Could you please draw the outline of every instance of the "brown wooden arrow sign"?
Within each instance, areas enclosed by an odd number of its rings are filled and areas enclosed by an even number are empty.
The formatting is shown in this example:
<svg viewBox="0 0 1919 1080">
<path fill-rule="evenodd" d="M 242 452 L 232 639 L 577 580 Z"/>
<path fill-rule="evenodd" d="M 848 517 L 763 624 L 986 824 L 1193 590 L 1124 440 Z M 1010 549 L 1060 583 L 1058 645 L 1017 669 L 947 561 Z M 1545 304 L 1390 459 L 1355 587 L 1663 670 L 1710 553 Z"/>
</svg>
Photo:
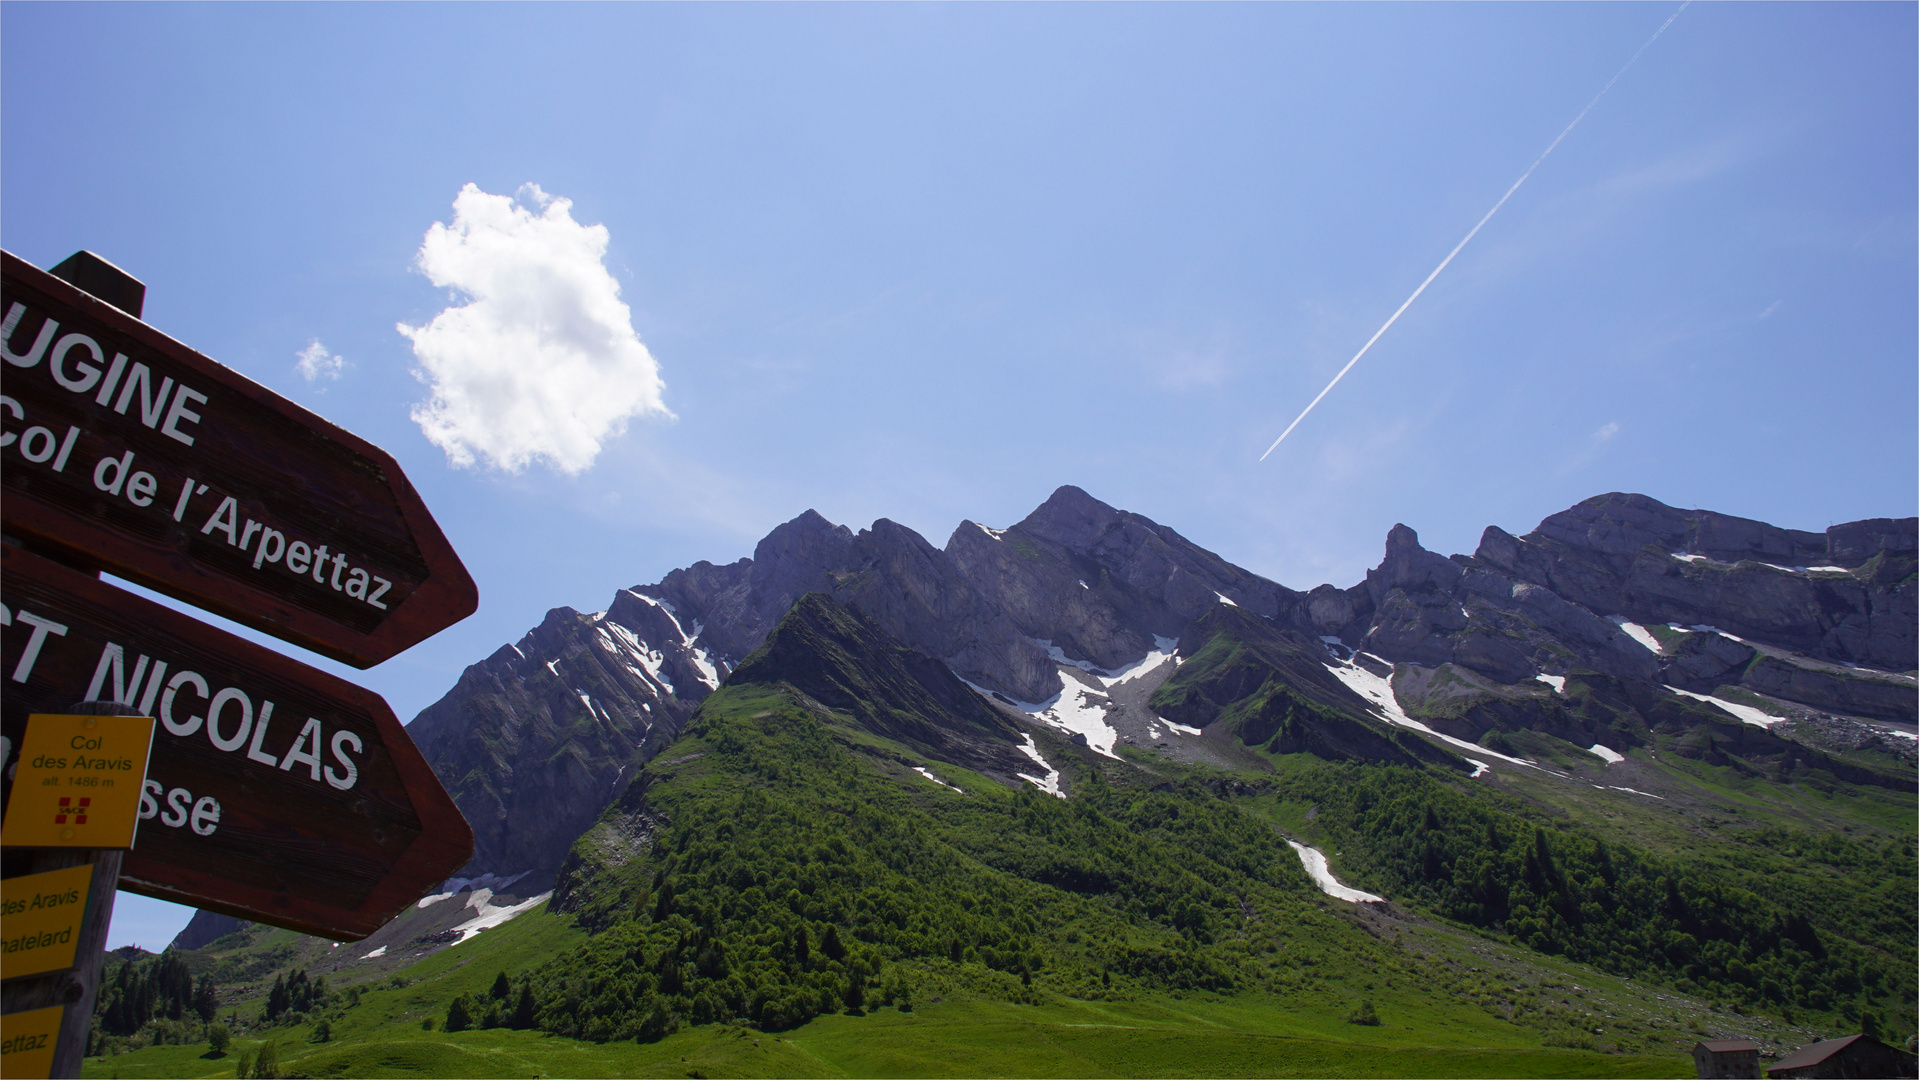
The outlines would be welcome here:
<svg viewBox="0 0 1919 1080">
<path fill-rule="evenodd" d="M 6 535 L 71 564 L 103 569 L 358 668 L 374 665 L 472 613 L 478 605 L 475 584 L 395 461 L 387 453 L 10 253 L 0 252 L 0 478 Z"/>
<path fill-rule="evenodd" d="M 381 696 L 10 544 L 0 550 L 0 725 L 11 747 L 18 747 L 30 713 L 63 713 L 82 700 L 120 701 L 157 720 L 137 838 L 121 870 L 120 888 L 339 940 L 358 940 L 377 929 L 472 858 L 472 830 Z"/>
</svg>

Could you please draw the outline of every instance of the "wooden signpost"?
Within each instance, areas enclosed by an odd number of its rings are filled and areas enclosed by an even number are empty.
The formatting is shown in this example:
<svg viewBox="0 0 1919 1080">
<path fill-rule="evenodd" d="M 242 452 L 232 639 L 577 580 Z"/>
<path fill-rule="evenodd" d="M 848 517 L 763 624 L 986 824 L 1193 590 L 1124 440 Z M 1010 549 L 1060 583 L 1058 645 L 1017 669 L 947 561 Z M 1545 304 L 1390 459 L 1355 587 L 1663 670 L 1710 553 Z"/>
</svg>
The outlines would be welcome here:
<svg viewBox="0 0 1919 1080">
<path fill-rule="evenodd" d="M 124 851 L 136 841 L 140 792 L 154 736 L 154 721 L 146 717 L 76 714 L 31 716 L 7 740 L 18 751 L 2 829 L 9 874 L 0 885 L 0 938 L 4 938 L 4 981 L 0 987 L 0 1078 L 76 1075 L 91 1023 L 112 902 Z"/>
<path fill-rule="evenodd" d="M 10 253 L 0 252 L 0 369 L 0 489 L 7 535 L 74 565 L 110 572 L 358 668 L 379 663 L 475 611 L 477 587 L 395 461 L 376 447 Z"/>
<path fill-rule="evenodd" d="M 113 304 L 1 251 L 0 258 L 0 757 L 4 757 L 5 991 L 0 1076 L 77 1075 L 115 887 L 327 937 L 354 941 L 371 933 L 471 859 L 472 831 L 383 699 L 376 694 L 99 580 L 102 569 L 356 667 L 373 666 L 471 613 L 478 605 L 472 580 L 391 456 L 138 321 L 144 286 L 86 252 L 55 269 Z M 106 735 L 125 723 L 147 733 L 137 760 Z M 85 916 L 77 926 L 57 910 L 83 896 Z M 129 717 L 57 715 L 75 712 L 126 712 Z"/>
<path fill-rule="evenodd" d="M 0 613 L 8 623 L 0 656 L 0 725 L 11 740 L 31 713 L 61 711 L 75 700 L 116 700 L 159 721 L 140 805 L 142 831 L 122 870 L 121 888 L 317 935 L 353 940 L 370 934 L 471 858 L 472 831 L 381 696 L 29 552 L 0 548 Z"/>
</svg>

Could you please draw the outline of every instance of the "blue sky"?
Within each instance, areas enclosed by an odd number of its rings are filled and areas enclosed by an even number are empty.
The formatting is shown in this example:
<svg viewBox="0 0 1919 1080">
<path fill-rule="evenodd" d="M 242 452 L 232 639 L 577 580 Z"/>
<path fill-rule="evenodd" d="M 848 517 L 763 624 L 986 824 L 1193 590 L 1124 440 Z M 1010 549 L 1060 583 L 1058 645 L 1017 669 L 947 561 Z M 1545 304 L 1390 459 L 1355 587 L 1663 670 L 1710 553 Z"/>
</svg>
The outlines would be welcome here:
<svg viewBox="0 0 1919 1080">
<path fill-rule="evenodd" d="M 478 615 L 367 673 L 315 662 L 379 690 L 407 720 L 475 662 L 561 604 L 594 611 L 615 591 L 699 559 L 736 560 L 773 526 L 811 508 L 855 528 L 889 516 L 941 544 L 961 519 L 1008 525 L 1065 482 L 1165 523 L 1229 559 L 1295 588 L 1358 581 L 1401 520 L 1438 552 L 1472 551 L 1485 524 L 1521 532 L 1585 496 L 1619 489 L 1813 530 L 1860 517 L 1913 515 L 1919 500 L 1919 175 L 1914 6 L 1697 4 L 1687 9 L 1318 409 L 1263 463 L 1260 454 L 1677 5 L 46 5 L 13 1 L 0 10 L 0 244 L 41 267 L 88 247 L 147 281 L 146 321 L 390 450 L 422 492 L 480 584 Z M 113 943 L 164 944 L 179 913 L 123 895 Z"/>
</svg>

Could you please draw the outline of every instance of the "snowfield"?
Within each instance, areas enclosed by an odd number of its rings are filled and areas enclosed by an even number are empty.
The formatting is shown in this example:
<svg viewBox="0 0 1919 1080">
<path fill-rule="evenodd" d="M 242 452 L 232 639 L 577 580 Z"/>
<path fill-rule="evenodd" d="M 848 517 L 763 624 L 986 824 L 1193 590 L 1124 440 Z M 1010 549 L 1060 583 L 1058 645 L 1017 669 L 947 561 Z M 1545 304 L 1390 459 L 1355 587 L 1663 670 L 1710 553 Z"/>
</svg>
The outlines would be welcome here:
<svg viewBox="0 0 1919 1080">
<path fill-rule="evenodd" d="M 1334 898 L 1353 903 L 1370 902 L 1384 902 L 1384 898 L 1376 895 L 1342 885 L 1329 870 L 1327 858 L 1321 851 L 1301 844 L 1296 841 L 1288 840 L 1288 844 L 1296 850 L 1306 871 L 1321 890 Z"/>
<path fill-rule="evenodd" d="M 1106 705 L 1098 691 L 1075 678 L 1062 674 L 1062 692 L 1043 703 L 1014 702 L 1016 707 L 1049 726 L 1085 737 L 1090 748 L 1103 755 L 1118 759 L 1114 747 L 1119 738 L 1118 731 L 1106 722 Z M 1170 660 L 1177 663 L 1175 639 L 1156 636 L 1154 649 L 1138 660 L 1120 669 L 1103 669 L 1088 661 L 1070 658 L 1062 649 L 1045 639 L 1028 639 L 1044 650 L 1057 663 L 1084 672 L 1104 688 L 1109 689 L 1151 673 Z M 1199 734 L 1199 730 L 1162 720 L 1169 727 L 1193 735 Z M 977 691 L 987 693 L 980 686 L 967 682 Z"/>
<path fill-rule="evenodd" d="M 1015 702 L 1016 706 L 1040 722 L 1067 732 L 1084 736 L 1089 747 L 1108 757 L 1119 758 L 1112 750 L 1118 738 L 1118 732 L 1105 722 L 1105 702 L 1090 700 L 1099 696 L 1097 692 L 1072 678 L 1062 677 L 1064 686 L 1061 693 L 1042 703 Z"/>
<path fill-rule="evenodd" d="M 1661 653 L 1661 647 L 1658 641 L 1644 626 L 1628 621 L 1624 615 L 1606 616 L 1607 620 L 1618 626 L 1637 642 L 1655 654 Z"/>
<path fill-rule="evenodd" d="M 1745 723 L 1762 728 L 1768 728 L 1781 722 L 1784 718 L 1771 715 L 1753 707 L 1731 702 L 1705 695 L 1683 690 L 1670 686 L 1664 688 L 1672 693 L 1712 704 L 1727 712 Z"/>
<path fill-rule="evenodd" d="M 1376 675 L 1355 663 L 1336 663 L 1328 664 L 1329 670 L 1346 685 L 1375 706 L 1389 723 L 1415 730 L 1463 750 L 1486 754 L 1509 763 L 1537 769 L 1537 763 L 1530 760 L 1507 756 L 1455 737 L 1443 734 L 1408 716 L 1398 705 L 1388 678 Z M 1384 664 L 1383 660 L 1373 657 L 1376 662 Z"/>
<path fill-rule="evenodd" d="M 451 943 L 449 947 L 456 946 L 482 930 L 498 926 L 513 918 L 546 902 L 552 895 L 552 890 L 508 908 L 491 905 L 492 890 L 483 888 L 474 891 L 465 905 L 476 912 L 475 917 L 452 928 L 452 932 L 459 933 L 460 937 Z"/>
<path fill-rule="evenodd" d="M 946 782 L 925 767 L 913 767 L 913 771 L 935 784 L 964 794 L 963 790 Z"/>
<path fill-rule="evenodd" d="M 1059 785 L 1060 773 L 1051 767 L 1039 752 L 1035 741 L 1030 733 L 1023 733 L 1024 743 L 1019 749 L 1037 763 L 1047 773 L 1044 779 L 1022 773 L 1016 775 L 1048 793 L 1062 799 L 1066 797 L 1061 791 Z"/>
</svg>

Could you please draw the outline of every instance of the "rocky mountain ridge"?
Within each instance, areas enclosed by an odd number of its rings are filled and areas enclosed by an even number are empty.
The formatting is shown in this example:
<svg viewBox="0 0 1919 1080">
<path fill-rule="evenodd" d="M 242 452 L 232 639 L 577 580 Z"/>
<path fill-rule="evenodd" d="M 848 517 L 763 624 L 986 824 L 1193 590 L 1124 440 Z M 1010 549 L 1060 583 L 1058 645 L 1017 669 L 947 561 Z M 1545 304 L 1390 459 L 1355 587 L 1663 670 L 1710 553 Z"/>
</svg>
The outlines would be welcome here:
<svg viewBox="0 0 1919 1080">
<path fill-rule="evenodd" d="M 770 532 L 750 558 L 724 565 L 702 562 L 619 593 L 604 613 L 554 609 L 537 629 L 473 667 L 409 729 L 474 825 L 477 855 L 466 872 L 552 876 L 569 848 L 735 666 L 759 649 L 800 599 L 817 592 L 994 706 L 968 723 L 1007 724 L 1067 735 L 1109 756 L 1132 749 L 1202 760 L 1284 735 L 1285 747 L 1378 760 L 1451 760 L 1507 730 L 1532 727 L 1584 738 L 1591 710 L 1569 721 L 1553 687 L 1606 688 L 1647 725 L 1645 710 L 1680 710 L 1668 724 L 1749 728 L 1755 736 L 1797 714 L 1880 729 L 1913 724 L 1919 521 L 1858 521 L 1813 534 L 1703 511 L 1680 511 L 1641 495 L 1605 494 L 1548 518 L 1524 537 L 1489 528 L 1473 556 L 1426 552 L 1411 528 L 1394 526 L 1380 564 L 1355 586 L 1295 591 L 1233 565 L 1160 524 L 1064 486 L 1023 521 L 1001 530 L 963 521 L 942 549 L 887 519 L 856 533 L 810 511 Z M 1172 683 L 1177 666 L 1219 641 L 1221 681 Z M 807 648 L 830 648 L 827 619 Z M 1218 726 L 1238 733 L 1232 741 L 1199 737 Z M 1446 708 L 1435 702 L 1435 681 L 1449 686 Z M 1893 752 L 1909 740 L 1883 735 Z M 1009 758 L 988 771 L 1007 777 Z"/>
</svg>

